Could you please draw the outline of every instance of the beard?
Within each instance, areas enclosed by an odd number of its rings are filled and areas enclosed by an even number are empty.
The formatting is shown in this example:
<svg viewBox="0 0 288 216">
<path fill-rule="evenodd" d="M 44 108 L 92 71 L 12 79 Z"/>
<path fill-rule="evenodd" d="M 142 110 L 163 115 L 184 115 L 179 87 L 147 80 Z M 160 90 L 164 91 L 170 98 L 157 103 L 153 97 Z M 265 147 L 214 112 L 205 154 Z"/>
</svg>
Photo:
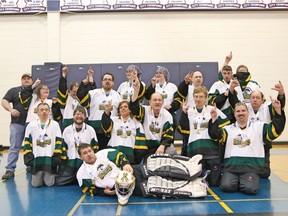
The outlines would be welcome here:
<svg viewBox="0 0 288 216">
<path fill-rule="evenodd" d="M 78 126 L 82 126 L 84 122 L 84 120 L 77 120 L 73 122 Z"/>
</svg>

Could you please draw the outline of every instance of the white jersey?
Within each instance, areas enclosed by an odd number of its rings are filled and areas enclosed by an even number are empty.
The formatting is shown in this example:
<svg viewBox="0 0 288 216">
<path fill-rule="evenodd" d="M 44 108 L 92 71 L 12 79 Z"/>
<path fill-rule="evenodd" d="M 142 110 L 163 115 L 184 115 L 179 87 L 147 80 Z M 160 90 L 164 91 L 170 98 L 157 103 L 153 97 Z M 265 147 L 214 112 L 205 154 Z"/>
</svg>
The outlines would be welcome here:
<svg viewBox="0 0 288 216">
<path fill-rule="evenodd" d="M 215 108 L 214 107 L 209 105 L 205 105 L 200 113 L 197 111 L 196 107 L 189 108 L 187 112 L 187 114 L 189 121 L 190 133 L 188 143 L 194 142 L 195 141 L 201 139 L 205 140 L 206 139 L 210 139 L 210 137 L 208 133 L 208 123 L 211 118 L 211 116 L 210 111 Z M 217 108 L 217 116 L 224 120 L 227 118 L 225 114 Z M 227 123 L 226 121 L 222 123 Z"/>
<path fill-rule="evenodd" d="M 116 177 L 120 170 L 114 163 L 107 158 L 107 155 L 109 151 L 116 151 L 113 149 L 106 149 L 100 151 L 95 154 L 96 156 L 96 162 L 92 165 L 83 162 L 77 173 L 77 179 L 80 187 L 82 186 L 84 178 L 85 179 L 91 179 L 93 183 L 94 182 L 95 182 L 95 186 L 101 188 L 107 188 L 105 187 L 113 188 L 115 184 Z"/>
<path fill-rule="evenodd" d="M 219 95 L 225 93 L 227 91 L 229 91 L 230 87 L 230 82 L 229 84 L 224 80 L 220 81 L 218 81 L 214 83 L 211 87 L 209 91 L 209 94 L 215 94 L 218 90 L 219 94 Z M 229 107 L 231 106 L 229 102 L 228 97 L 224 104 L 222 108 L 221 109 L 221 110 L 225 110 Z M 237 94 L 238 100 L 243 100 L 243 96 L 239 96 L 242 94 Z M 241 91 L 241 88 L 240 87 L 235 89 L 236 91 L 240 89 Z"/>
<path fill-rule="evenodd" d="M 59 124 L 55 121 L 51 119 L 47 120 L 43 128 L 42 128 L 39 120 L 35 120 L 29 123 L 27 126 L 25 133 L 25 140 L 30 140 L 31 137 L 32 139 L 32 146 L 33 154 L 35 158 L 40 157 L 52 157 L 54 153 L 55 148 L 58 143 L 57 144 L 57 139 L 61 139 L 61 132 Z M 61 142 L 60 140 L 60 144 L 62 144 Z"/>
<path fill-rule="evenodd" d="M 164 101 L 162 107 L 166 107 L 164 106 L 169 105 L 173 102 L 174 94 L 177 90 L 177 86 L 174 84 L 170 82 L 166 82 L 162 85 L 161 86 L 158 82 L 155 87 L 155 91 L 156 93 L 160 93 L 164 99 Z"/>
<path fill-rule="evenodd" d="M 194 99 L 193 95 L 195 87 L 193 86 L 195 85 L 188 85 L 188 93 L 186 97 L 185 101 L 189 107 L 194 107 L 195 105 Z"/>
<path fill-rule="evenodd" d="M 63 116 L 63 119 L 73 119 L 73 113 L 75 109 L 77 106 L 81 106 L 78 100 L 73 98 L 69 93 L 68 95 L 65 107 L 64 109 L 61 109 L 61 112 Z M 86 112 L 86 116 L 88 116 L 88 113 L 86 109 L 85 108 Z"/>
<path fill-rule="evenodd" d="M 146 140 L 156 140 L 161 141 L 163 131 L 163 127 L 166 122 L 167 122 L 171 125 L 173 125 L 173 120 L 172 116 L 166 109 L 162 108 L 161 109 L 158 118 L 155 118 L 154 113 L 150 106 L 143 106 L 143 107 L 145 110 L 145 115 L 143 123 L 144 130 L 145 132 Z"/>
<path fill-rule="evenodd" d="M 227 130 L 227 138 L 224 158 L 237 157 L 243 157 L 264 158 L 264 150 L 263 131 L 263 127 L 264 123 L 262 122 L 248 122 L 247 126 L 244 130 L 240 128 L 237 122 L 234 124 L 223 127 Z M 257 133 L 254 131 L 258 131 Z"/>
<path fill-rule="evenodd" d="M 111 115 L 113 116 L 117 116 L 117 111 L 121 98 L 117 91 L 111 89 L 110 93 L 107 96 L 103 88 L 99 89 L 90 90 L 89 92 L 91 100 L 90 103 L 90 114 L 89 119 L 90 121 L 101 120 L 103 112 L 105 111 L 105 105 L 112 102 L 112 106 Z"/>
<path fill-rule="evenodd" d="M 133 84 L 133 83 L 128 82 L 130 81 L 124 81 L 126 82 L 122 82 L 118 88 L 117 92 L 120 94 L 122 102 L 123 101 L 127 101 L 129 102 L 134 91 Z M 141 82 L 144 88 L 144 90 L 146 86 L 144 82 L 142 80 Z"/>
<path fill-rule="evenodd" d="M 123 119 L 115 116 L 113 117 L 111 117 L 111 118 L 113 122 L 113 128 L 111 132 L 111 137 L 108 143 L 108 146 L 114 147 L 121 146 L 128 147 L 134 149 L 136 139 L 137 129 L 139 129 L 140 133 L 144 134 L 144 130 L 142 124 L 135 119 L 131 119 L 129 116 L 129 119 L 125 122 L 124 123 Z"/>
<path fill-rule="evenodd" d="M 37 120 L 39 118 L 37 112 L 37 106 L 41 103 L 46 103 L 48 104 L 50 108 L 49 119 L 51 119 L 53 118 L 52 111 L 52 100 L 47 98 L 44 100 L 39 99 L 36 94 L 32 94 L 32 97 L 31 102 L 29 106 L 27 115 L 26 122 L 27 123 Z"/>
<path fill-rule="evenodd" d="M 257 112 L 255 113 L 250 103 L 247 104 L 247 105 L 249 112 L 249 120 L 253 122 L 260 121 L 266 123 L 270 123 L 272 121 L 269 109 L 269 106 L 266 102 L 262 104 Z"/>
<path fill-rule="evenodd" d="M 237 96 L 241 102 L 250 103 L 250 97 L 252 92 L 255 91 L 261 91 L 261 90 L 260 86 L 256 83 L 252 81 L 249 81 L 247 85 L 243 91 L 242 90 L 240 86 L 237 86 L 235 89 L 236 93 L 237 91 Z"/>
<path fill-rule="evenodd" d="M 91 143 L 93 139 L 96 141 L 97 141 L 97 139 L 95 131 L 92 127 L 84 123 L 83 124 L 82 130 L 78 132 L 76 130 L 74 123 L 71 125 L 70 125 L 64 129 L 63 134 L 63 140 L 67 145 L 67 155 L 68 159 L 73 159 L 80 158 L 78 153 L 77 151 L 77 147 L 81 144 L 79 143 L 84 143 L 91 144 Z"/>
</svg>

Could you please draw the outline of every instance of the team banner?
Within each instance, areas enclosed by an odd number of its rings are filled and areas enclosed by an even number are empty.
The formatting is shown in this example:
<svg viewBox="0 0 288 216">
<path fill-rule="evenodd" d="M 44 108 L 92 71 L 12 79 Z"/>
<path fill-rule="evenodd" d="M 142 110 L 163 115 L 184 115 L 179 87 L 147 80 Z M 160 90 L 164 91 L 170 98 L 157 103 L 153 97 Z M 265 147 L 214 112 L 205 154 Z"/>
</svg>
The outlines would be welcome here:
<svg viewBox="0 0 288 216">
<path fill-rule="evenodd" d="M 47 10 L 47 0 L 0 0 L 0 14 L 3 13 L 31 13 L 46 12 Z"/>
<path fill-rule="evenodd" d="M 97 11 L 136 10 L 181 10 L 198 9 L 202 10 L 217 9 L 255 9 L 288 9 L 288 0 L 60 0 L 60 11 Z"/>
<path fill-rule="evenodd" d="M 269 9 L 288 9 L 288 0 L 60 0 L 60 11 L 64 12 L 65 11 L 105 11 L 138 10 L 202 10 L 207 10 L 228 9 L 232 10 L 251 9 L 258 9 L 262 10 Z M 47 0 L 0 0 L 0 13 L 30 13 L 47 12 Z M 58 0 L 53 1 L 58 3 Z M 59 5 L 58 5 L 56 10 L 58 10 Z"/>
</svg>

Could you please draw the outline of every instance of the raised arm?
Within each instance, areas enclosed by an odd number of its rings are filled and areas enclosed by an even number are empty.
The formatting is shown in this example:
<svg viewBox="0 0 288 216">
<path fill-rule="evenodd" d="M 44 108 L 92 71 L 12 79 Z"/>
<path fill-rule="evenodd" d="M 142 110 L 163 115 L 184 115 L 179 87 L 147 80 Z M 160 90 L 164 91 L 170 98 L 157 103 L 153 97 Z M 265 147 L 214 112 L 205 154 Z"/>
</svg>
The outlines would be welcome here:
<svg viewBox="0 0 288 216">
<path fill-rule="evenodd" d="M 62 69 L 61 74 L 59 81 L 59 83 L 57 93 L 57 98 L 59 105 L 60 108 L 64 109 L 66 105 L 66 103 L 68 96 L 67 79 L 67 75 L 69 71 L 69 68 L 66 66 L 65 65 Z"/>
<path fill-rule="evenodd" d="M 273 88 L 270 89 L 274 90 L 278 92 L 277 100 L 279 100 L 281 104 L 281 108 L 284 109 L 286 101 L 285 93 L 284 88 L 284 86 L 283 86 L 281 81 L 279 81 L 279 82 L 275 84 Z"/>
</svg>

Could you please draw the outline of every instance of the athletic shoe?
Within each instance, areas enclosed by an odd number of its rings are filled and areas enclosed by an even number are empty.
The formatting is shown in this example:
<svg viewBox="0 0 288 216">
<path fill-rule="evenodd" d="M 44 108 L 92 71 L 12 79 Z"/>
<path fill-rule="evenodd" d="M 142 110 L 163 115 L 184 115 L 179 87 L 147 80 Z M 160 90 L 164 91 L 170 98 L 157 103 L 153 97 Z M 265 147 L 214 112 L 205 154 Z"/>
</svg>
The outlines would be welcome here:
<svg viewBox="0 0 288 216">
<path fill-rule="evenodd" d="M 10 171 L 6 171 L 6 172 L 2 177 L 2 179 L 7 179 L 14 178 L 15 174 L 14 176 L 14 172 Z"/>
</svg>

